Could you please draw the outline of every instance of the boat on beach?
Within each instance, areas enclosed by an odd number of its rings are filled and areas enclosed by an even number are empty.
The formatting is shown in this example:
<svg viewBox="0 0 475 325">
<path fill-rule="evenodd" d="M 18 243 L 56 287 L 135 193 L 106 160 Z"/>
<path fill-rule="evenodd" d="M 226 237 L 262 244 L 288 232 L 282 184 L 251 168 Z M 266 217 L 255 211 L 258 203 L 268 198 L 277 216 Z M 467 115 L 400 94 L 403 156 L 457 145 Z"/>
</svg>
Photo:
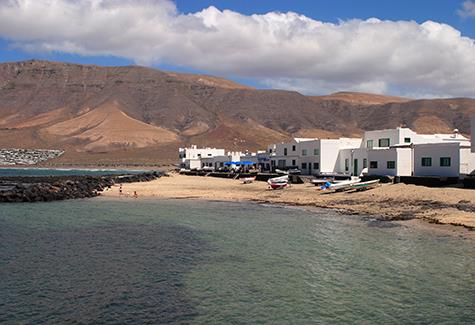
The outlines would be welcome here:
<svg viewBox="0 0 475 325">
<path fill-rule="evenodd" d="M 356 191 L 362 191 L 372 189 L 380 185 L 380 181 L 378 178 L 377 180 L 373 180 L 362 182 L 361 182 L 354 184 L 351 185 L 351 188 Z"/>
<path fill-rule="evenodd" d="M 251 176 L 247 177 L 241 177 L 240 180 L 243 184 L 249 184 L 255 181 L 256 177 L 257 176 Z"/>
<path fill-rule="evenodd" d="M 283 175 L 285 176 L 281 176 L 269 179 L 267 182 L 273 190 L 274 189 L 282 189 L 289 186 L 288 181 L 289 183 L 289 176 L 287 175 Z"/>
<path fill-rule="evenodd" d="M 328 181 L 319 188 L 322 190 L 328 190 L 336 192 L 346 191 L 352 189 L 352 185 L 359 183 L 362 180 L 358 177 L 352 176 L 351 179 L 346 180 L 336 181 L 330 182 Z"/>
</svg>

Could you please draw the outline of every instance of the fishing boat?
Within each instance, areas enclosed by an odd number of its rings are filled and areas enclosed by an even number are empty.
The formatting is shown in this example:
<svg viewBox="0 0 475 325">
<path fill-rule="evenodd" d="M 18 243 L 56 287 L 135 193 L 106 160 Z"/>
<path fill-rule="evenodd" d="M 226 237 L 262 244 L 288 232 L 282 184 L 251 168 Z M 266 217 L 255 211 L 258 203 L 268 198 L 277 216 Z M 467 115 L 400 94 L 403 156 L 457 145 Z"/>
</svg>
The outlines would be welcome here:
<svg viewBox="0 0 475 325">
<path fill-rule="evenodd" d="M 289 178 L 288 175 L 284 175 L 284 176 L 277 177 L 269 179 L 267 182 L 273 190 L 274 189 L 282 189 L 288 186 L 289 185 L 288 182 Z"/>
<path fill-rule="evenodd" d="M 373 180 L 369 181 L 356 183 L 351 185 L 351 188 L 356 191 L 362 191 L 372 189 L 380 185 L 380 181 L 378 178 L 377 180 Z"/>
<path fill-rule="evenodd" d="M 324 184 L 321 188 L 323 190 L 328 190 L 336 192 L 345 191 L 352 189 L 352 185 L 358 183 L 362 180 L 358 177 L 352 176 L 351 179 L 338 181 L 328 182 Z"/>
<path fill-rule="evenodd" d="M 257 176 L 251 176 L 247 177 L 241 177 L 240 180 L 243 184 L 249 184 L 255 181 L 256 177 Z"/>
<path fill-rule="evenodd" d="M 313 179 L 310 181 L 313 185 L 317 186 L 321 186 L 320 187 L 324 185 L 325 183 L 330 182 L 330 183 L 333 182 L 333 179 Z"/>
</svg>

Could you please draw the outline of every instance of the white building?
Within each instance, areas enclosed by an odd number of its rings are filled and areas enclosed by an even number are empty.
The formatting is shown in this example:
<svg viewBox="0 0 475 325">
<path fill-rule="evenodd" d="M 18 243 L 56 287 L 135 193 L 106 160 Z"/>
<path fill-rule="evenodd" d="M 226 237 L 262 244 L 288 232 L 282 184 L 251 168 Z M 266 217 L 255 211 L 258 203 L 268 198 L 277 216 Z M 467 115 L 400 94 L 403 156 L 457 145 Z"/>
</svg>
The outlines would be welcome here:
<svg viewBox="0 0 475 325">
<path fill-rule="evenodd" d="M 305 138 L 296 138 L 288 143 L 275 144 L 268 147 L 268 152 L 270 156 L 271 166 L 279 169 L 296 168 L 300 169 L 304 175 L 330 174 L 339 173 L 343 173 L 350 174 L 350 170 L 345 171 L 340 162 L 340 152 L 345 149 L 358 149 L 361 145 L 361 139 L 351 138 L 327 139 Z"/>
<path fill-rule="evenodd" d="M 225 149 L 208 148 L 210 147 L 204 148 L 199 148 L 195 145 L 190 146 L 192 147 L 186 148 L 179 148 L 180 168 L 193 169 L 200 169 L 202 166 L 201 158 L 209 158 L 217 156 L 225 156 Z"/>
<path fill-rule="evenodd" d="M 395 147 L 384 149 L 368 149 L 368 175 L 391 176 L 412 176 L 412 148 L 408 146 L 406 147 Z"/>
<path fill-rule="evenodd" d="M 223 168 L 227 167 L 226 163 L 231 162 L 239 162 L 243 156 L 243 152 L 229 152 L 225 155 L 217 155 L 219 156 L 201 158 L 201 165 L 199 169 L 205 169 L 220 170 L 218 169 Z M 230 167 L 237 167 L 232 165 L 231 165 Z"/>
<path fill-rule="evenodd" d="M 475 169 L 475 154 L 471 152 L 471 149 L 469 145 L 456 142 L 444 143 L 420 144 L 414 146 L 414 176 L 431 176 L 456 177 L 473 173 Z"/>
<path fill-rule="evenodd" d="M 424 134 L 419 134 L 407 128 L 397 128 L 393 129 L 372 131 L 365 132 L 364 140 L 364 144 L 368 151 L 368 175 L 393 176 L 458 176 L 465 173 L 470 169 L 472 157 L 465 157 L 467 153 L 466 147 L 470 146 L 470 141 L 458 133 L 458 129 L 451 134 L 436 134 L 432 135 Z M 416 157 L 416 153 L 435 159 L 446 158 L 443 164 L 450 160 L 452 163 L 451 171 L 438 163 L 430 166 L 432 168 L 421 168 L 421 157 Z M 461 164 L 467 164 L 462 169 Z M 459 164 L 458 168 L 453 164 Z M 461 160 L 460 156 L 465 158 Z"/>
</svg>

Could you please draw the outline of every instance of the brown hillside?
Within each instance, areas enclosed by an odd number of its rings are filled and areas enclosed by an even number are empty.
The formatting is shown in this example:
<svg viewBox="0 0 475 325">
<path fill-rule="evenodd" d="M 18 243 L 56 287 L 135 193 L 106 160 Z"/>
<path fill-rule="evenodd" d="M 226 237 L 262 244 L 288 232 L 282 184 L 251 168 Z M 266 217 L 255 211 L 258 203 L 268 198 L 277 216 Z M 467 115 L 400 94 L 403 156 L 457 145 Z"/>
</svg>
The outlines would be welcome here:
<svg viewBox="0 0 475 325">
<path fill-rule="evenodd" d="M 104 162 L 151 163 L 175 161 L 177 147 L 190 144 L 218 146 L 233 150 L 254 150 L 265 147 L 268 143 L 285 140 L 295 136 L 329 137 L 338 136 L 359 136 L 366 130 L 406 126 L 421 132 L 450 132 L 456 127 L 463 133 L 469 133 L 469 115 L 475 114 L 475 99 L 410 100 L 397 97 L 355 93 L 338 93 L 327 96 L 308 97 L 296 92 L 276 90 L 258 90 L 216 77 L 170 73 L 142 67 L 104 67 L 40 61 L 21 62 L 0 64 L 0 147 L 23 147 L 64 148 L 67 153 L 58 162 Z"/>
</svg>

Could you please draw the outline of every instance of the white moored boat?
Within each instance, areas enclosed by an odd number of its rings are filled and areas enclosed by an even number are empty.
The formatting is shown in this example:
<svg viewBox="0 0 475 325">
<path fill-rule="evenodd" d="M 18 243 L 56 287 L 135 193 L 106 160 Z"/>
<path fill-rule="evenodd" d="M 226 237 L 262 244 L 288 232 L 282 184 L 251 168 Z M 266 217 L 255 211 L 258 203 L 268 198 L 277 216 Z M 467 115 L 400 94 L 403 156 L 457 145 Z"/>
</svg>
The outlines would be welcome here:
<svg viewBox="0 0 475 325">
<path fill-rule="evenodd" d="M 362 180 L 358 177 L 352 176 L 351 179 L 347 180 L 336 181 L 330 182 L 325 183 L 321 188 L 323 190 L 343 191 L 348 190 L 352 188 L 352 185 L 359 183 Z"/>
<path fill-rule="evenodd" d="M 249 184 L 255 181 L 256 177 L 257 176 L 251 176 L 249 177 L 244 177 L 240 178 L 240 181 L 244 184 Z"/>
<path fill-rule="evenodd" d="M 288 175 L 284 175 L 284 176 L 277 177 L 269 179 L 267 182 L 271 187 L 273 189 L 280 189 L 284 188 L 288 186 L 288 182 L 289 178 Z"/>
</svg>

